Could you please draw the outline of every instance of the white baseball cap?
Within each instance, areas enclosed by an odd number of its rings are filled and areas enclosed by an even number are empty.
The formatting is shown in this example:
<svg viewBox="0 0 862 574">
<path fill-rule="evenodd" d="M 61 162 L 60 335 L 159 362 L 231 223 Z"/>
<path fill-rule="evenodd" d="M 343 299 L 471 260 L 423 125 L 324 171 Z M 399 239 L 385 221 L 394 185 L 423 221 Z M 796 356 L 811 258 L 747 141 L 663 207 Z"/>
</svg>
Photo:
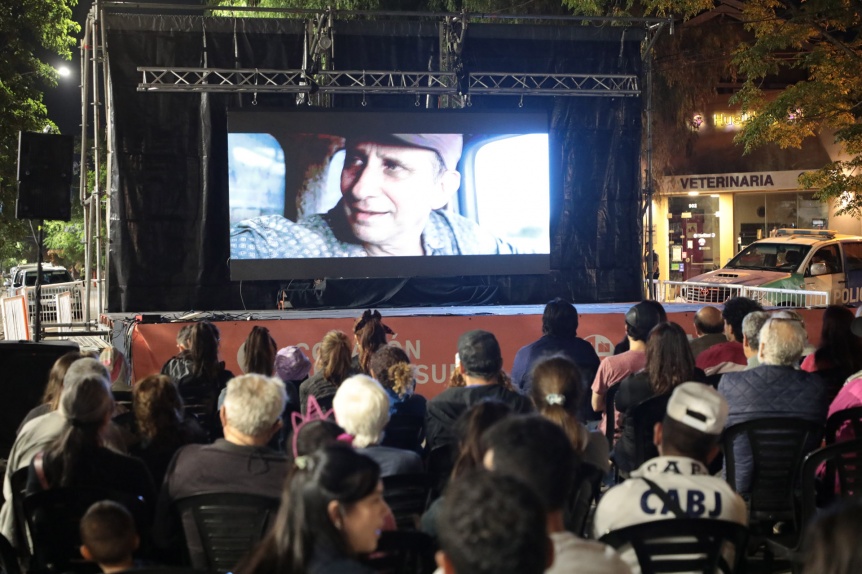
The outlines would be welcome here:
<svg viewBox="0 0 862 574">
<path fill-rule="evenodd" d="M 724 429 L 728 416 L 728 404 L 724 397 L 709 385 L 696 382 L 685 382 L 675 388 L 669 400 L 667 408 L 667 416 L 677 421 L 706 434 L 719 435 Z"/>
</svg>

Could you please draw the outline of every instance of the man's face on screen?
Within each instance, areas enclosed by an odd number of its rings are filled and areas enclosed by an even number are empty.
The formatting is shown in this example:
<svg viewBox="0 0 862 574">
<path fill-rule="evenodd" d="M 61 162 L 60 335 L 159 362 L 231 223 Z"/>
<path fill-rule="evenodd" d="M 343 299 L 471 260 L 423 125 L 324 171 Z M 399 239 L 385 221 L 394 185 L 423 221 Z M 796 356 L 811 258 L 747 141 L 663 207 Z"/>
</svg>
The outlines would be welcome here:
<svg viewBox="0 0 862 574">
<path fill-rule="evenodd" d="M 431 211 L 444 206 L 452 192 L 450 174 L 458 172 L 446 172 L 435 151 L 417 147 L 385 144 L 371 141 L 352 141 L 347 146 L 341 180 L 344 207 L 348 222 L 356 238 L 363 243 L 369 255 L 422 255 L 421 235 Z"/>
</svg>

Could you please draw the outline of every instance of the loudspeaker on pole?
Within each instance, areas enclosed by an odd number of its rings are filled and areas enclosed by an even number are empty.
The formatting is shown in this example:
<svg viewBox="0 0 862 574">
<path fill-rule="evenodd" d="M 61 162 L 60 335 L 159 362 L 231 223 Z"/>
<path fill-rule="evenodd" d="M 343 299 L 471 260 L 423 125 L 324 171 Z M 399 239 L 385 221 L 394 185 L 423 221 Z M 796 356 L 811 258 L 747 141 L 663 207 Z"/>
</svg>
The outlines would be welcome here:
<svg viewBox="0 0 862 574">
<path fill-rule="evenodd" d="M 18 178 L 18 192 L 16 206 L 16 219 L 59 220 L 71 220 L 71 188 L 73 165 L 74 140 L 72 136 L 64 135 L 27 132 L 19 132 Z"/>
</svg>

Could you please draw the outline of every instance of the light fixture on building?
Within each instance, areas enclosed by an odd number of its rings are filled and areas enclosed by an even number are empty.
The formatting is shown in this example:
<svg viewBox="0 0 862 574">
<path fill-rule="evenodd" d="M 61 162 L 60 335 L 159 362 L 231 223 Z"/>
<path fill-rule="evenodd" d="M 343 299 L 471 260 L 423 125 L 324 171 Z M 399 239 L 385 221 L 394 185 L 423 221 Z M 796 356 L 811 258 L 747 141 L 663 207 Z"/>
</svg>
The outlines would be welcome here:
<svg viewBox="0 0 862 574">
<path fill-rule="evenodd" d="M 697 191 L 689 191 L 688 194 L 690 196 L 698 196 L 701 194 Z"/>
<path fill-rule="evenodd" d="M 710 194 L 710 197 L 713 198 L 718 198 L 721 196 L 718 194 Z"/>
<path fill-rule="evenodd" d="M 704 121 L 704 116 L 700 113 L 695 113 L 690 120 L 690 125 L 693 131 L 698 131 L 701 126 L 703 125 Z"/>
</svg>

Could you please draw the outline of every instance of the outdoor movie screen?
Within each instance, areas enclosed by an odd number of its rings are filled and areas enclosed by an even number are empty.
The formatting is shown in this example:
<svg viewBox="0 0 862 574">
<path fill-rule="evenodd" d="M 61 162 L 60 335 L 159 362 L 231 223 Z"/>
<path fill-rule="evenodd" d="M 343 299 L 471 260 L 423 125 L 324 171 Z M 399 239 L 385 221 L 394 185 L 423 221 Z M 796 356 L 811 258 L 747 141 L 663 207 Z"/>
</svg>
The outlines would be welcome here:
<svg viewBox="0 0 862 574">
<path fill-rule="evenodd" d="M 231 280 L 444 276 L 510 274 L 541 274 L 549 272 L 550 248 L 549 229 L 551 187 L 548 114 L 529 112 L 305 110 L 301 111 L 237 111 L 228 114 L 228 144 Z"/>
</svg>

